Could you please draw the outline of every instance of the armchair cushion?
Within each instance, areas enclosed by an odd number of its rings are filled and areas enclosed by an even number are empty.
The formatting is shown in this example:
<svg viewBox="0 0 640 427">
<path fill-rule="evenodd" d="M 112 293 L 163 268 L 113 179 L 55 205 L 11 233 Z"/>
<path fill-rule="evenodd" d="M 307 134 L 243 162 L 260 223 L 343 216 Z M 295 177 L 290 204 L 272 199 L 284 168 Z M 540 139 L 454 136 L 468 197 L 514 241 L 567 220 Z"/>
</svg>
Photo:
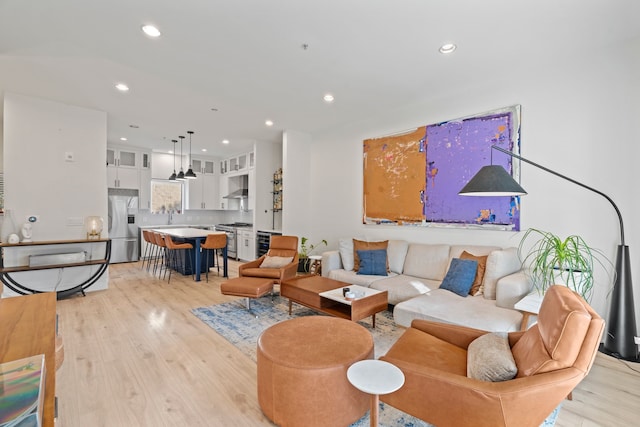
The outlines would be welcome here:
<svg viewBox="0 0 640 427">
<path fill-rule="evenodd" d="M 262 263 L 260 264 L 260 268 L 279 268 L 283 267 L 292 262 L 293 256 L 289 257 L 273 256 L 269 256 L 267 255 L 264 259 Z"/>
<path fill-rule="evenodd" d="M 467 355 L 467 376 L 473 378 L 484 381 L 489 381 L 493 382 L 510 380 L 516 376 L 518 369 L 511 351 L 507 334 L 502 332 L 484 334 L 469 344 Z"/>
<path fill-rule="evenodd" d="M 544 298 L 538 316 L 538 323 L 526 331 L 517 343 L 513 346 L 512 353 L 519 368 L 518 377 L 528 376 L 557 370 L 573 366 L 582 348 L 581 346 L 576 344 L 584 341 L 592 321 L 592 316 L 579 296 L 564 286 L 557 285 L 550 288 Z M 548 294 L 554 294 L 551 299 Z"/>
</svg>

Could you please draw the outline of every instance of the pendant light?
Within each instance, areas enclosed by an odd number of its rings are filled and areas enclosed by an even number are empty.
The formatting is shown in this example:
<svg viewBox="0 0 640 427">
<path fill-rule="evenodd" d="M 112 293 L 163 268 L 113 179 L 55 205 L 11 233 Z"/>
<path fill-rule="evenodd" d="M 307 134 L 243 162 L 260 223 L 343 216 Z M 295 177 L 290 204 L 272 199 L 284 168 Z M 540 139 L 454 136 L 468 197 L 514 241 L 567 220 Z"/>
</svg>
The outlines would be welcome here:
<svg viewBox="0 0 640 427">
<path fill-rule="evenodd" d="M 190 140 L 189 141 L 189 168 L 187 172 L 185 174 L 185 178 L 188 179 L 196 179 L 197 177 L 192 168 L 191 147 L 191 139 L 194 132 L 192 131 L 186 131 L 189 135 Z"/>
<path fill-rule="evenodd" d="M 183 161 L 183 151 L 182 153 L 183 142 L 184 136 L 179 136 L 181 145 L 181 149 L 180 164 L 181 165 L 179 174 L 177 175 L 176 179 L 181 181 L 185 180 L 185 176 L 182 165 Z"/>
<path fill-rule="evenodd" d="M 176 146 L 177 140 L 172 140 L 173 144 L 174 144 L 173 153 L 173 160 L 174 166 L 172 175 L 169 178 L 170 181 L 175 181 L 177 178 L 175 167 L 175 158 Z"/>
</svg>

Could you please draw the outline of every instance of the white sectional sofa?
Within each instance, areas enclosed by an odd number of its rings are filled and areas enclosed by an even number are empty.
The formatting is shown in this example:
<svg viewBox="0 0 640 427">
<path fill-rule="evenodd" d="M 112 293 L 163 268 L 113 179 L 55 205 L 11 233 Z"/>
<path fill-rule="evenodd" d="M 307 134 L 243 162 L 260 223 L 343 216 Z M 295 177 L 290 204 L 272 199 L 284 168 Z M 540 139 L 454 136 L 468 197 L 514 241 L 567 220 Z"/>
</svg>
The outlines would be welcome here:
<svg viewBox="0 0 640 427">
<path fill-rule="evenodd" d="M 343 282 L 388 291 L 389 304 L 394 306 L 393 314 L 396 324 L 408 327 L 413 319 L 424 319 L 467 326 L 490 331 L 518 331 L 522 320 L 522 313 L 514 309 L 514 304 L 530 292 L 531 284 L 523 272 L 516 248 L 502 248 L 493 246 L 410 243 L 402 240 L 389 240 L 386 248 L 389 271 L 387 276 L 358 274 L 354 269 L 353 239 L 340 239 L 339 250 L 324 252 L 322 262 L 322 275 Z M 460 257 L 464 251 L 477 256 L 487 255 L 486 268 L 482 282 L 485 291 L 480 295 L 462 297 L 448 290 L 439 288 L 446 274 L 452 259 Z"/>
</svg>

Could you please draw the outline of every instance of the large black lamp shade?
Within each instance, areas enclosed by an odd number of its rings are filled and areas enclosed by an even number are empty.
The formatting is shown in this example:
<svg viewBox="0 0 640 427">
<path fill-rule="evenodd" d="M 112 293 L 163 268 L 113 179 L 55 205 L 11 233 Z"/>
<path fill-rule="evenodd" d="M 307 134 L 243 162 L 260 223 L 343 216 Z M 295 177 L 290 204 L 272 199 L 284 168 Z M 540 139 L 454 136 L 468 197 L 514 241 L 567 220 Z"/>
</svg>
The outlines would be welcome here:
<svg viewBox="0 0 640 427">
<path fill-rule="evenodd" d="M 617 250 L 615 267 L 616 273 L 604 341 L 599 347 L 601 352 L 620 359 L 636 362 L 640 362 L 640 358 L 635 340 L 637 336 L 629 248 L 625 243 L 623 219 L 617 206 L 609 196 L 593 188 L 495 145 L 491 148 L 506 154 L 598 194 L 608 200 L 615 210 L 618 217 L 620 228 L 620 243 Z M 518 196 L 528 194 L 502 166 L 491 165 L 482 167 L 479 171 L 458 194 L 467 196 Z"/>
<path fill-rule="evenodd" d="M 512 177 L 502 166 L 496 165 L 483 166 L 478 173 L 469 181 L 459 193 L 460 195 L 473 196 L 515 196 L 526 195 L 527 193 Z"/>
</svg>

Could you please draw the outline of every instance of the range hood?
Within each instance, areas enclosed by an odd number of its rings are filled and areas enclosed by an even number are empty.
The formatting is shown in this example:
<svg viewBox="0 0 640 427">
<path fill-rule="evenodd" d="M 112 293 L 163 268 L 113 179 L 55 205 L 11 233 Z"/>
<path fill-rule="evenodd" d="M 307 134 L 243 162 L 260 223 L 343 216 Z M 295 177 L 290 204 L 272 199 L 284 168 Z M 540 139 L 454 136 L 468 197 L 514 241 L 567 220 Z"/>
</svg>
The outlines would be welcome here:
<svg viewBox="0 0 640 427">
<path fill-rule="evenodd" d="M 229 178 L 229 189 L 231 190 L 229 194 L 223 197 L 227 199 L 241 199 L 248 198 L 248 175 L 242 175 L 238 176 Z"/>
<path fill-rule="evenodd" d="M 247 198 L 248 196 L 248 189 L 241 189 L 234 191 L 227 195 L 222 198 L 231 199 L 238 199 Z"/>
</svg>

